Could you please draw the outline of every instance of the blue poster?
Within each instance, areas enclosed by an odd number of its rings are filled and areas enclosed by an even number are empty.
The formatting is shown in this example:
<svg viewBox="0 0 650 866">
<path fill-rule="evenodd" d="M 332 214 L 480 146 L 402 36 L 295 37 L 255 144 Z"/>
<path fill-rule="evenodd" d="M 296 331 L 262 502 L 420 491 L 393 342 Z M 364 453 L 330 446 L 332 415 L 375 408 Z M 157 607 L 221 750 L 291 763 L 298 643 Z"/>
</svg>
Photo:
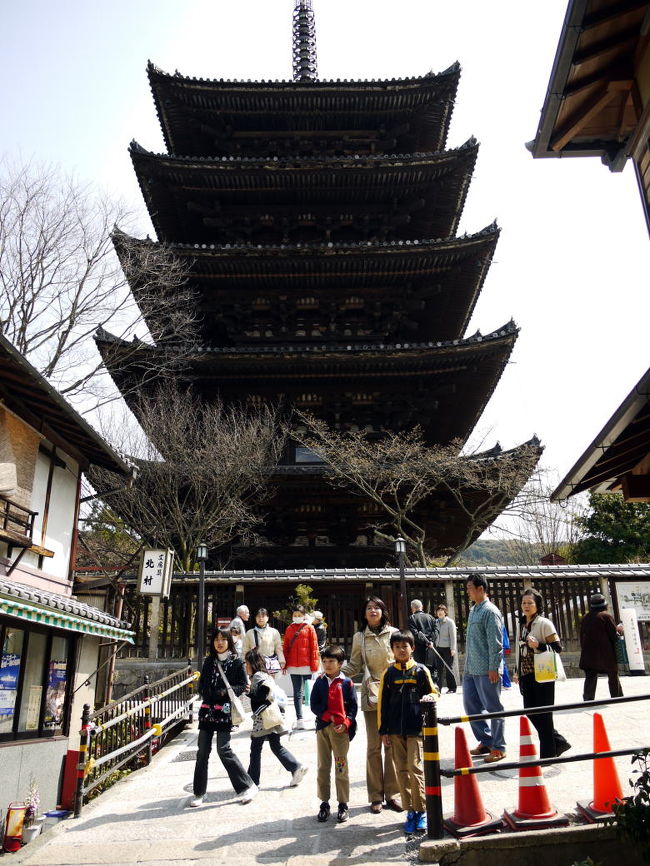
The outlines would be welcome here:
<svg viewBox="0 0 650 866">
<path fill-rule="evenodd" d="M 16 698 L 21 658 L 19 655 L 11 653 L 3 653 L 0 659 L 0 716 L 13 716 Z"/>
</svg>

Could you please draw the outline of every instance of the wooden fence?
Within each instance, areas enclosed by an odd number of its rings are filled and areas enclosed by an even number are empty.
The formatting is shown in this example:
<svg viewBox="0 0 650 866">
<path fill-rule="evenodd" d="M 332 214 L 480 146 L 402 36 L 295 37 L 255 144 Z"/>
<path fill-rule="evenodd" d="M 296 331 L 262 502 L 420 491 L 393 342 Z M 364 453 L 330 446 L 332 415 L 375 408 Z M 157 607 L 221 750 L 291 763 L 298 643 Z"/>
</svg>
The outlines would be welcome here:
<svg viewBox="0 0 650 866">
<path fill-rule="evenodd" d="M 265 607 L 270 612 L 286 607 L 296 582 L 309 583 L 328 624 L 328 641 L 350 649 L 353 633 L 361 626 L 365 597 L 376 594 L 386 602 L 392 623 L 397 622 L 399 584 L 395 578 L 381 573 L 371 580 L 324 580 L 309 582 L 309 576 L 290 582 L 286 580 L 260 579 L 243 584 L 206 576 L 205 634 L 207 639 L 216 619 L 233 617 L 238 604 L 246 603 L 251 612 L 251 622 L 257 607 Z M 510 637 L 514 636 L 516 614 L 523 590 L 532 583 L 546 599 L 546 614 L 554 621 L 566 649 L 578 650 L 579 621 L 588 610 L 589 594 L 601 591 L 600 578 L 592 573 L 588 575 L 564 575 L 552 574 L 536 577 L 489 575 L 490 597 L 503 613 Z M 161 604 L 158 631 L 158 659 L 187 659 L 195 656 L 197 582 L 195 574 L 174 579 L 170 598 Z M 446 602 L 451 609 L 458 628 L 459 645 L 463 649 L 469 604 L 466 592 L 466 574 L 436 580 L 434 572 L 430 577 L 407 580 L 408 598 L 421 598 L 426 610 L 433 613 L 438 602 Z M 122 656 L 148 657 L 150 642 L 151 603 L 149 598 L 138 595 L 133 584 L 128 583 L 123 617 L 132 621 L 136 634 L 135 645 L 123 649 Z M 647 649 L 650 642 L 650 624 L 643 621 L 640 625 L 643 644 Z M 611 612 L 618 618 L 613 580 L 610 576 L 610 593 L 614 602 Z M 283 632 L 287 625 L 271 616 L 270 624 Z"/>
</svg>

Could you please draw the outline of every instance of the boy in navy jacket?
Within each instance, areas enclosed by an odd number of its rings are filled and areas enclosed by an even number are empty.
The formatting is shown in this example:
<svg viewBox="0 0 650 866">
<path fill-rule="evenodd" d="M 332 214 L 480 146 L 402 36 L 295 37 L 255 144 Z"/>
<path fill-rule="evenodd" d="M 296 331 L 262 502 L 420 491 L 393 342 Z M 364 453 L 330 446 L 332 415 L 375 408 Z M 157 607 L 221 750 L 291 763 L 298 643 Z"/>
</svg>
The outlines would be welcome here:
<svg viewBox="0 0 650 866">
<path fill-rule="evenodd" d="M 389 639 L 395 660 L 382 675 L 377 709 L 379 734 L 383 737 L 385 747 L 391 746 L 400 790 L 403 808 L 408 810 L 404 829 L 407 834 L 426 829 L 426 802 L 422 761 L 423 741 L 422 733 L 423 717 L 420 701 L 426 695 L 437 693 L 428 668 L 412 659 L 415 643 L 413 635 L 409 630 L 393 632 Z"/>
<path fill-rule="evenodd" d="M 342 647 L 327 647 L 322 654 L 324 673 L 315 682 L 311 692 L 310 707 L 316 718 L 317 756 L 318 765 L 317 780 L 317 792 L 321 802 L 317 820 L 326 822 L 330 813 L 331 766 L 333 755 L 335 763 L 335 783 L 338 802 L 338 822 L 346 822 L 349 816 L 349 772 L 347 758 L 350 742 L 356 731 L 357 700 L 354 685 L 350 679 L 340 672 L 346 657 Z"/>
</svg>

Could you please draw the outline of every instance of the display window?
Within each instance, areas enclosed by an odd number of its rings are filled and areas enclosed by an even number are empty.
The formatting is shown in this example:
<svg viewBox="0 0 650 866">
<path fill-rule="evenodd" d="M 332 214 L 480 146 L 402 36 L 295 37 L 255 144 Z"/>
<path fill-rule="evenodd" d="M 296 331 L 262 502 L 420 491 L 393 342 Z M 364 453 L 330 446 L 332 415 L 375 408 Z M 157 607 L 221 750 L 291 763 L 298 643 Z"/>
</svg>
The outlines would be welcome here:
<svg viewBox="0 0 650 866">
<path fill-rule="evenodd" d="M 0 620 L 0 639 L 2 643 L 2 656 L 0 660 L 0 740 L 23 739 L 34 737 L 47 737 L 67 734 L 71 699 L 71 684 L 73 680 L 74 637 L 37 627 L 16 628 Z"/>
</svg>

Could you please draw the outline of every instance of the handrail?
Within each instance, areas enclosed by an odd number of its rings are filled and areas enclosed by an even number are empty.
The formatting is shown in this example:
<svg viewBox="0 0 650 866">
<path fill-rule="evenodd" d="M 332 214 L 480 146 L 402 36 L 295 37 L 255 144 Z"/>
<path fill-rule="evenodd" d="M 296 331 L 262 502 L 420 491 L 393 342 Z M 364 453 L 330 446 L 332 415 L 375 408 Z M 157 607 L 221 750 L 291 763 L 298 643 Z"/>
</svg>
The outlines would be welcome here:
<svg viewBox="0 0 650 866">
<path fill-rule="evenodd" d="M 80 754 L 77 770 L 77 787 L 75 795 L 75 817 L 80 816 L 84 801 L 89 793 L 108 780 L 124 767 L 133 770 L 150 762 L 152 753 L 163 746 L 169 737 L 167 736 L 185 715 L 190 722 L 195 695 L 192 687 L 198 676 L 189 667 L 151 684 L 145 676 L 145 684 L 122 699 L 91 713 L 89 705 L 85 704 L 82 719 Z M 133 705 L 133 698 L 140 695 L 144 698 Z M 151 694 L 162 687 L 163 691 Z M 112 713 L 117 713 L 113 717 L 107 718 Z"/>
</svg>

